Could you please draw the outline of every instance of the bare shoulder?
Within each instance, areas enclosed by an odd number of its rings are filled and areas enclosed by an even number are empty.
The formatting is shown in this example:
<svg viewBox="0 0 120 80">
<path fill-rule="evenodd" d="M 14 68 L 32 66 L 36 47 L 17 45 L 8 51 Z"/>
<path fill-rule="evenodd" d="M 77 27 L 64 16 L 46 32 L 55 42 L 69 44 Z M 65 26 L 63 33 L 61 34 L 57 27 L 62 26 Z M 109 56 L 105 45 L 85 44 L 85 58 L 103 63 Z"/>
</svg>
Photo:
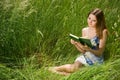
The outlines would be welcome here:
<svg viewBox="0 0 120 80">
<path fill-rule="evenodd" d="M 81 30 L 84 32 L 88 30 L 88 27 L 86 27 Z"/>
<path fill-rule="evenodd" d="M 103 31 L 103 38 L 101 39 L 106 39 L 108 35 L 108 31 L 109 30 L 105 29 Z"/>
<path fill-rule="evenodd" d="M 86 33 L 88 29 L 88 27 L 86 27 L 82 29 L 82 37 L 86 36 Z"/>
<path fill-rule="evenodd" d="M 108 30 L 106 29 L 103 30 L 103 35 L 107 35 L 108 34 Z"/>
</svg>

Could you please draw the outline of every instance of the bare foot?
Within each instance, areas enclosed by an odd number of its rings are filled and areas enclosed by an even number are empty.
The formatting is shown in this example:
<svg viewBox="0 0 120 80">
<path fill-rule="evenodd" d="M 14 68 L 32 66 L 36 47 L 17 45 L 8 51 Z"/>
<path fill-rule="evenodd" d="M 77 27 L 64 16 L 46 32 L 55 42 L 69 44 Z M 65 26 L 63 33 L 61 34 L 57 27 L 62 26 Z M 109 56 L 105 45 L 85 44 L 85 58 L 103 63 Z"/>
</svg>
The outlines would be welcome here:
<svg viewBox="0 0 120 80">
<path fill-rule="evenodd" d="M 69 76 L 71 73 L 64 72 L 60 72 L 58 73 L 65 76 Z"/>
<path fill-rule="evenodd" d="M 48 71 L 58 74 L 66 76 L 70 75 L 72 73 L 62 72 L 58 71 L 57 72 L 56 67 L 50 67 L 49 66 Z"/>
<path fill-rule="evenodd" d="M 48 71 L 55 73 L 56 71 L 55 67 L 50 67 L 49 66 Z"/>
</svg>

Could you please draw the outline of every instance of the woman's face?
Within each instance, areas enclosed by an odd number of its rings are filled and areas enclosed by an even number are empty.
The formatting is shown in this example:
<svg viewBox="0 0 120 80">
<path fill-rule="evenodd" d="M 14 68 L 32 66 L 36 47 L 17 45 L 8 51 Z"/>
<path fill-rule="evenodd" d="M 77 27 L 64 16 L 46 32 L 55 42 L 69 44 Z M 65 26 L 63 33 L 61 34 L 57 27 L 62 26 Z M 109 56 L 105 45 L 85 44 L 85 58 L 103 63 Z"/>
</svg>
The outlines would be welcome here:
<svg viewBox="0 0 120 80">
<path fill-rule="evenodd" d="M 92 14 L 89 14 L 87 21 L 88 22 L 88 26 L 91 27 L 96 27 L 97 21 L 96 16 Z"/>
</svg>

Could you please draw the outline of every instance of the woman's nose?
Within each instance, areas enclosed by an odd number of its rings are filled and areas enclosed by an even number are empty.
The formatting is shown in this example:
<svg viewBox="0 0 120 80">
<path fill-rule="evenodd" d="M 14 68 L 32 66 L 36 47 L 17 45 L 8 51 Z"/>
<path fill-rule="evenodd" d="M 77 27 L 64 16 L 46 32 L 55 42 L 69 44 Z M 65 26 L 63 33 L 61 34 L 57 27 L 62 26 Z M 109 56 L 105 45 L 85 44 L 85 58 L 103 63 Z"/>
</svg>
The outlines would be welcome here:
<svg viewBox="0 0 120 80">
<path fill-rule="evenodd" d="M 92 20 L 89 20 L 90 23 L 92 23 Z"/>
</svg>

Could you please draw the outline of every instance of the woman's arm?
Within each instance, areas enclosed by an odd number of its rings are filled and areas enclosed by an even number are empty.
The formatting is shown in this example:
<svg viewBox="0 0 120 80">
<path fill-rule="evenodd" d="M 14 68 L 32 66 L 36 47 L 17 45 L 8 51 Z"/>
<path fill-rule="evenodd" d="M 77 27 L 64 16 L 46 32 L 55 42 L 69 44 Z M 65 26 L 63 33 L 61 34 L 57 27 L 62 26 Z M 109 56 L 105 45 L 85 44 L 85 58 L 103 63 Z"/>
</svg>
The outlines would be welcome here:
<svg viewBox="0 0 120 80">
<path fill-rule="evenodd" d="M 79 52 L 80 50 L 81 53 L 85 53 L 86 52 L 84 48 L 84 44 L 83 46 L 80 42 L 77 42 L 71 39 L 71 44 L 75 45 L 75 46 Z M 86 36 L 85 35 L 85 29 L 87 28 L 83 28 L 82 31 L 82 37 Z"/>
<path fill-rule="evenodd" d="M 103 36 L 101 40 L 100 38 L 99 49 L 98 50 L 94 50 L 86 46 L 84 46 L 84 48 L 86 51 L 90 51 L 91 52 L 97 56 L 101 56 L 104 51 L 107 38 L 107 30 L 105 30 L 107 29 L 103 30 Z"/>
</svg>

